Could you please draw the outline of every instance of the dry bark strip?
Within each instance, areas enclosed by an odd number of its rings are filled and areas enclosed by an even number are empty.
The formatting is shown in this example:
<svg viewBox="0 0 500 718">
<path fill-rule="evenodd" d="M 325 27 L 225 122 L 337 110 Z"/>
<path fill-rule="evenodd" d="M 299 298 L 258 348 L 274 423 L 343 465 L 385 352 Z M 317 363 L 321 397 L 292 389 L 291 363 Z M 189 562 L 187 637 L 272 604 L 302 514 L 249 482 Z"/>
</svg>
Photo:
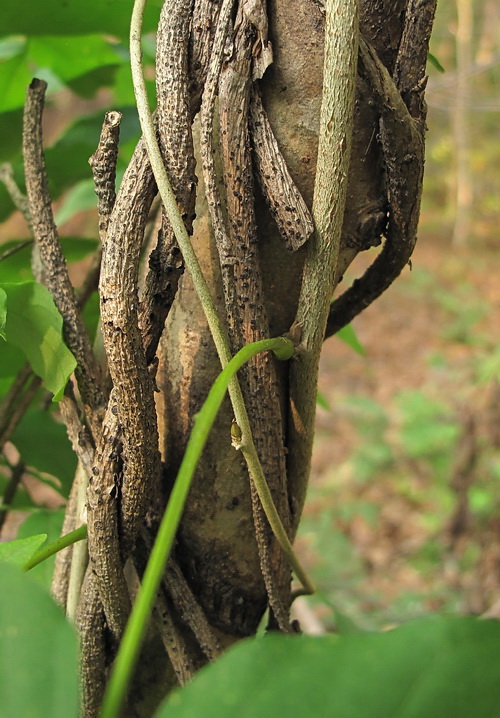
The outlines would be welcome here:
<svg viewBox="0 0 500 718">
<path fill-rule="evenodd" d="M 90 581 L 95 580 L 109 629 L 117 641 L 121 638 L 131 609 L 131 604 L 127 585 L 123 571 L 124 558 L 120 542 L 118 522 L 118 503 L 121 462 L 121 433 L 118 421 L 118 408 L 116 400 L 116 389 L 111 394 L 103 425 L 102 433 L 95 454 L 93 468 L 87 491 L 87 509 L 89 568 L 92 574 Z"/>
<path fill-rule="evenodd" d="M 179 683 L 183 686 L 194 674 L 196 669 L 195 664 L 186 643 L 185 639 L 177 624 L 175 612 L 172 608 L 164 591 L 164 587 L 160 585 L 154 605 L 153 617 L 166 652 Z M 150 541 L 140 538 L 136 545 L 133 558 L 138 577 L 142 579 L 147 563 L 150 551 Z"/>
<path fill-rule="evenodd" d="M 270 336 L 258 252 L 254 204 L 253 166 L 249 149 L 249 116 L 252 76 L 252 67 L 268 42 L 267 36 L 261 35 L 247 14 L 254 19 L 257 5 L 261 12 L 256 15 L 260 21 L 265 10 L 261 4 L 240 2 L 232 40 L 232 56 L 223 67 L 219 83 L 219 130 L 227 215 L 229 227 L 229 257 L 226 246 L 220 245 L 219 251 L 230 337 L 235 351 L 243 345 Z M 272 359 L 267 355 L 258 355 L 245 367 L 242 388 L 251 423 L 255 445 L 276 506 L 286 529 L 290 529 L 290 516 L 287 491 L 283 429 L 276 374 Z M 281 630 L 290 631 L 289 617 L 290 595 L 290 569 L 268 525 L 255 487 L 251 482 L 251 491 L 257 542 L 263 575 L 271 607 Z M 261 25 L 264 33 L 267 29 L 265 25 Z"/>
<path fill-rule="evenodd" d="M 256 86 L 252 90 L 250 105 L 250 129 L 252 141 L 254 164 L 258 181 L 271 213 L 284 240 L 288 249 L 294 251 L 298 249 L 309 239 L 314 229 L 314 223 L 310 212 L 301 194 L 292 179 L 271 127 L 270 123 L 262 103 L 261 93 Z"/>
<path fill-rule="evenodd" d="M 201 650 L 209 661 L 214 661 L 222 652 L 221 646 L 209 624 L 205 615 L 183 574 L 176 560 L 172 557 L 168 562 L 164 578 L 164 583 L 166 590 L 179 614 L 182 621 L 189 627 L 196 639 Z"/>
<path fill-rule="evenodd" d="M 115 183 L 116 179 L 116 169 L 121 117 L 121 113 L 114 111 L 109 111 L 105 116 L 97 149 L 89 160 L 92 171 L 95 189 L 98 200 L 99 232 L 102 245 L 104 243 L 111 213 L 116 199 Z"/>
</svg>

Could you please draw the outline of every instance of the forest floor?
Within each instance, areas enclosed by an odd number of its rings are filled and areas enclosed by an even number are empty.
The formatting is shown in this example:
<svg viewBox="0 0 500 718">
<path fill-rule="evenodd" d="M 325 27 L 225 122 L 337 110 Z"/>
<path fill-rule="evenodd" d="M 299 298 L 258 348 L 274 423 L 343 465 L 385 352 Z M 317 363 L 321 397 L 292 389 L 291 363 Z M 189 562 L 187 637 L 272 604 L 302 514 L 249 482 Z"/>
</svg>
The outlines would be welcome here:
<svg viewBox="0 0 500 718">
<path fill-rule="evenodd" d="M 319 589 L 319 596 L 308 601 L 328 629 L 334 622 L 332 608 L 365 627 L 382 627 L 436 610 L 481 614 L 500 601 L 500 394 L 498 380 L 500 376 L 500 273 L 497 253 L 494 249 L 454 248 L 441 237 L 427 235 L 423 231 L 411 263 L 394 285 L 353 323 L 365 353 L 362 357 L 336 337 L 327 341 L 321 365 L 320 392 L 323 406 L 318 407 L 317 432 L 311 484 L 297 547 Z M 370 259 L 365 256 L 350 277 L 358 275 Z"/>
</svg>

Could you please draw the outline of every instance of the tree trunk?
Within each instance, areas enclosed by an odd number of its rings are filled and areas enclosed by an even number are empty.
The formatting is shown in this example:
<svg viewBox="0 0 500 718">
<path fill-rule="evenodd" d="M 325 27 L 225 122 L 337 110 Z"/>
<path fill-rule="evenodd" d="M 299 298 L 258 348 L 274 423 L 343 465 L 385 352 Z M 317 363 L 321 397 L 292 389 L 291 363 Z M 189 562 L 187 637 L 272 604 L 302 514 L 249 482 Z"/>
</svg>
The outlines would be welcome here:
<svg viewBox="0 0 500 718">
<path fill-rule="evenodd" d="M 314 227 L 310 211 L 317 202 L 315 183 L 323 81 L 325 16 L 331 5 L 317 0 L 239 0 L 229 21 L 211 134 L 208 91 L 201 97 L 219 47 L 215 28 L 228 3 L 203 0 L 181 0 L 167 5 L 160 22 L 157 59 L 158 133 L 166 167 L 204 273 L 227 328 L 233 353 L 248 341 L 285 334 L 305 310 L 302 283 L 322 230 Z M 158 246 L 152 256 L 139 315 L 134 284 L 142 238 L 156 187 L 142 141 L 126 174 L 105 231 L 101 293 L 103 332 L 113 386 L 105 417 L 93 410 L 97 457 L 88 496 L 89 562 L 82 590 L 78 619 L 82 635 L 85 717 L 97 715 L 104 682 L 133 599 L 137 577 L 142 575 L 158 520 L 182 459 L 194 418 L 221 367 L 191 276 L 184 274 L 168 217 L 163 217 Z M 129 715 L 150 716 L 156 700 L 235 640 L 254 634 L 267 607 L 271 606 L 269 626 L 286 632 L 298 629 L 289 623 L 291 569 L 269 526 L 242 455 L 231 443 L 232 407 L 227 398 L 209 436 L 190 494 L 130 699 Z M 340 246 L 322 296 L 326 337 L 332 334 L 381 294 L 406 266 L 415 243 L 423 172 L 425 63 L 435 0 L 365 0 L 360 7 L 359 59 L 354 112 L 338 150 L 344 160 L 351 144 L 349 171 L 338 203 L 343 216 Z M 291 540 L 297 531 L 306 491 L 313 434 L 315 375 L 319 350 L 299 335 L 306 322 L 293 326 L 299 350 L 291 363 L 279 363 L 266 354 L 255 359 L 239 374 L 254 439 L 275 506 Z M 331 293 L 358 252 L 383 244 L 375 264 L 327 310 Z M 65 604 L 70 571 L 68 554 L 60 560 L 54 592 Z M 156 451 L 156 418 L 152 409 L 154 358 L 161 333 L 155 398 L 161 463 Z M 354 27 L 354 15 L 344 19 Z"/>
<path fill-rule="evenodd" d="M 472 46 L 474 21 L 472 0 L 457 0 L 457 19 L 456 42 L 457 76 L 456 98 L 454 103 L 452 120 L 456 162 L 456 199 L 455 204 L 456 210 L 452 241 L 455 246 L 465 246 L 470 238 L 472 227 L 473 187 L 470 163 L 470 118 L 469 109 L 471 101 L 471 87 L 470 80 L 473 58 L 473 50 Z"/>
</svg>

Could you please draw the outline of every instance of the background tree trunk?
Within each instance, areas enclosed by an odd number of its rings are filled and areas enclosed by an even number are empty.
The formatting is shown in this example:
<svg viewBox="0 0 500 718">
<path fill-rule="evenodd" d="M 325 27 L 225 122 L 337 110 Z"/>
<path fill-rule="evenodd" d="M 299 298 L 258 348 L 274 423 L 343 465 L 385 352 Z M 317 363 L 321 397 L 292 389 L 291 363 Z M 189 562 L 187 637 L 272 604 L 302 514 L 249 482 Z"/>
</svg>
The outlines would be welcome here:
<svg viewBox="0 0 500 718">
<path fill-rule="evenodd" d="M 471 102 L 471 92 L 470 81 L 473 59 L 473 50 L 474 14 L 471 0 L 457 0 L 456 56 L 457 60 L 457 78 L 456 95 L 452 118 L 456 163 L 456 209 L 455 222 L 452 241 L 457 246 L 464 246 L 470 238 L 472 222 L 473 190 L 470 161 L 470 121 L 469 110 Z"/>
</svg>

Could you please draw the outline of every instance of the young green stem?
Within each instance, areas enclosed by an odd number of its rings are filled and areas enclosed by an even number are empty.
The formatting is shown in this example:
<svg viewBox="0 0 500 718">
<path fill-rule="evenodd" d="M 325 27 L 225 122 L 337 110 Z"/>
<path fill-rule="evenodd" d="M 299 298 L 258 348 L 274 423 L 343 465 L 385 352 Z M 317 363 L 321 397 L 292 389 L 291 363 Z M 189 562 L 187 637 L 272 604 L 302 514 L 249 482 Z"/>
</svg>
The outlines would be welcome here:
<svg viewBox="0 0 500 718">
<path fill-rule="evenodd" d="M 77 529 L 69 533 L 64 535 L 47 545 L 37 550 L 29 560 L 24 564 L 23 569 L 25 571 L 29 571 L 37 565 L 63 549 L 87 537 L 87 525 L 82 525 Z"/>
</svg>

